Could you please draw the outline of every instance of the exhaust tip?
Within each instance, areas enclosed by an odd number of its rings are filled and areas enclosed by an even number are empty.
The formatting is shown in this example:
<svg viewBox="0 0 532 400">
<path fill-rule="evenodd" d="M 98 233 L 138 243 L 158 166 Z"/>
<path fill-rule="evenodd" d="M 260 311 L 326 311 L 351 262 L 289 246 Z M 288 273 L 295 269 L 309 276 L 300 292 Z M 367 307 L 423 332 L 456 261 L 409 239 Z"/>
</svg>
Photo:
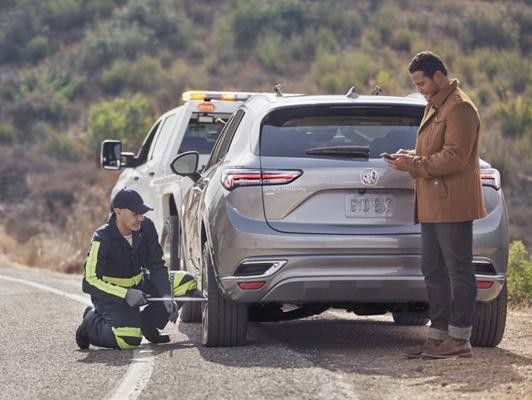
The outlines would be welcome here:
<svg viewBox="0 0 532 400">
<path fill-rule="evenodd" d="M 239 265 L 236 270 L 234 276 L 244 277 L 248 277 L 257 276 L 262 277 L 271 275 L 281 268 L 285 263 L 286 265 L 286 260 L 258 260 L 256 261 L 245 261 L 240 264 Z"/>
</svg>

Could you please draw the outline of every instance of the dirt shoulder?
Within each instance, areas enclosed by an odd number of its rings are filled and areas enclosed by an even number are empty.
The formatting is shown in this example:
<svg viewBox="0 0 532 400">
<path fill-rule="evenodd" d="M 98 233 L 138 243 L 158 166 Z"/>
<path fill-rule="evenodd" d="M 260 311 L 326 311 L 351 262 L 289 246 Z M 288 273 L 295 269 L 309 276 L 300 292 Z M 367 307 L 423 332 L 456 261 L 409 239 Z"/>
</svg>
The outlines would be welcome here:
<svg viewBox="0 0 532 400">
<path fill-rule="evenodd" d="M 402 352 L 406 349 L 422 343 L 428 327 L 397 327 L 389 316 L 358 317 L 340 310 L 325 313 L 318 317 L 282 324 L 274 324 L 263 327 L 275 338 L 303 353 L 318 366 L 334 372 L 336 378 L 335 387 L 341 388 L 346 398 L 378 400 L 383 399 L 450 399 L 460 398 L 477 399 L 529 399 L 532 392 L 532 309 L 515 311 L 509 311 L 504 338 L 497 348 L 474 348 L 474 357 L 469 359 L 427 360 L 410 360 L 403 357 Z"/>
<path fill-rule="evenodd" d="M 519 399 L 531 398 L 532 388 L 532 311 L 509 311 L 504 339 L 497 348 L 475 348 L 473 359 L 427 360 L 405 360 L 400 362 L 398 367 L 403 370 L 399 380 L 395 382 L 395 392 L 401 397 L 413 399 L 451 399 L 461 396 L 477 399 Z"/>
</svg>

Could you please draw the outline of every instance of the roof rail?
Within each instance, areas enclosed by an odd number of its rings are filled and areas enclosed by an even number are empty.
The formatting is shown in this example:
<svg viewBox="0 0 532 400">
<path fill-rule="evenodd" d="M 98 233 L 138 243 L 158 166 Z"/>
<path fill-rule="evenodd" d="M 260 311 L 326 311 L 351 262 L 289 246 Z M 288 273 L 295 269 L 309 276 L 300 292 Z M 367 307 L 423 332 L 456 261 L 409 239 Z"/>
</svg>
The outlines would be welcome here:
<svg viewBox="0 0 532 400">
<path fill-rule="evenodd" d="M 356 90 L 355 86 L 351 86 L 351 87 L 346 94 L 346 96 L 355 99 L 359 97 L 359 96 Z"/>
<path fill-rule="evenodd" d="M 376 85 L 372 92 L 371 91 L 370 95 L 379 95 L 383 93 L 383 91 L 381 87 L 377 85 Z"/>
<path fill-rule="evenodd" d="M 281 90 L 281 84 L 275 84 L 272 89 L 274 93 L 275 93 L 277 97 L 283 97 L 283 94 Z"/>
</svg>

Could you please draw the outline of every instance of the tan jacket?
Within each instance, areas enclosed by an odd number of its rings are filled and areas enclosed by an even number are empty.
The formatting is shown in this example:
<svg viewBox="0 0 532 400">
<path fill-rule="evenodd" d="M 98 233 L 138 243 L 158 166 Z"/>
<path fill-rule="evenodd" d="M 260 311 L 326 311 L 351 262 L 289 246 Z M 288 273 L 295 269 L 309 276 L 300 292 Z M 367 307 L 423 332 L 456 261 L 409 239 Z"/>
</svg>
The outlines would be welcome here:
<svg viewBox="0 0 532 400">
<path fill-rule="evenodd" d="M 458 81 L 451 80 L 450 86 L 438 92 L 427 106 L 418 131 L 415 154 L 409 165 L 409 172 L 416 180 L 416 222 L 428 223 L 459 222 L 483 218 L 486 214 L 483 198 L 479 166 L 478 143 L 480 121 L 477 109 L 471 100 L 458 86 Z"/>
</svg>

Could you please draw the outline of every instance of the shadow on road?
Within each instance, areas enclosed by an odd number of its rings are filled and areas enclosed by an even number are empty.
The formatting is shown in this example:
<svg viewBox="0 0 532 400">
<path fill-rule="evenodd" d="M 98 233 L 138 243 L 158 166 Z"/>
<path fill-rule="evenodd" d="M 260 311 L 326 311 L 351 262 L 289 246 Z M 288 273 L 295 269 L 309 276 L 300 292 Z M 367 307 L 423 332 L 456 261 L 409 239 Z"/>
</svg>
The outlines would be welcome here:
<svg viewBox="0 0 532 400">
<path fill-rule="evenodd" d="M 78 360 L 78 362 L 90 364 L 95 363 L 102 364 L 110 366 L 121 366 L 130 364 L 132 359 L 134 355 L 133 351 L 119 351 L 112 349 L 108 349 L 91 347 L 90 349 L 86 350 L 77 350 L 87 355 L 85 358 Z"/>
<path fill-rule="evenodd" d="M 393 322 L 358 319 L 326 319 L 314 317 L 302 320 L 274 323 L 250 324 L 248 336 L 248 346 L 229 348 L 207 348 L 200 346 L 200 324 L 179 324 L 179 331 L 186 335 L 197 347 L 202 357 L 208 361 L 228 366 L 243 367 L 292 368 L 318 367 L 334 372 L 375 376 L 384 376 L 408 380 L 413 387 L 426 384 L 448 386 L 459 393 L 485 391 L 500 385 L 522 382 L 525 378 L 516 372 L 516 366 L 532 366 L 532 359 L 498 348 L 474 348 L 474 357 L 469 359 L 427 360 L 420 359 L 410 360 L 403 357 L 403 351 L 424 341 L 426 327 L 413 327 L 397 326 Z M 296 358 L 300 360 L 302 355 L 307 362 L 294 362 Z"/>
<path fill-rule="evenodd" d="M 116 366 L 128 365 L 136 360 L 140 360 L 145 357 L 157 356 L 162 353 L 170 352 L 170 356 L 172 356 L 174 351 L 197 346 L 195 343 L 187 341 L 188 342 L 176 342 L 156 345 L 158 344 L 143 343 L 139 349 L 140 350 L 135 357 L 134 350 L 120 350 L 92 347 L 87 350 L 78 350 L 82 353 L 86 353 L 86 357 L 77 362 L 92 364 L 93 363 Z"/>
</svg>

